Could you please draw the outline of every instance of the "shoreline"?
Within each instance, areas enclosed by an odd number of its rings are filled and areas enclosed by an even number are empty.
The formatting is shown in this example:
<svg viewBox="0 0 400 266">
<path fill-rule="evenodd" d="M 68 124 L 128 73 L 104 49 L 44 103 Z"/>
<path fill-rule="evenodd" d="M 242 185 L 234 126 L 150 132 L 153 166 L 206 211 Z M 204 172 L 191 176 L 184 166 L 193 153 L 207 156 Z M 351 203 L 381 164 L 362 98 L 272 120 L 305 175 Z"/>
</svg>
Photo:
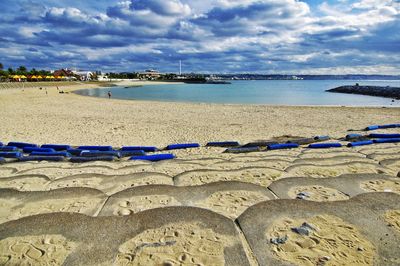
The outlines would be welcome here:
<svg viewBox="0 0 400 266">
<path fill-rule="evenodd" d="M 147 145 L 164 146 L 174 143 L 220 141 L 236 140 L 242 143 L 262 140 L 285 135 L 308 137 L 316 135 L 330 135 L 335 138 L 342 137 L 350 129 L 361 129 L 367 125 L 379 123 L 386 124 L 399 122 L 398 107 L 389 108 L 375 107 L 307 106 L 288 106 L 198 103 L 166 102 L 135 100 L 120 100 L 95 97 L 84 97 L 75 93 L 59 94 L 55 87 L 46 94 L 44 90 L 34 89 L 20 89 L 0 90 L 0 110 L 2 114 L 0 133 L 2 142 L 15 141 L 80 145 L 88 144 L 121 146 L 126 145 Z M 64 91 L 70 92 L 79 89 L 98 87 L 92 84 L 80 84 L 63 88 Z"/>
<path fill-rule="evenodd" d="M 297 105 L 271 104 L 249 103 L 230 103 L 208 102 L 179 101 L 161 100 L 152 100 L 138 99 L 130 98 L 132 99 L 122 98 L 113 98 L 113 96 L 111 100 L 128 101 L 132 101 L 136 102 L 139 101 L 157 103 L 181 103 L 185 104 L 218 105 L 246 106 L 260 106 L 283 107 L 327 107 L 350 108 L 400 108 L 400 106 L 384 105 L 372 105 L 368 106 L 356 105 Z M 131 87 L 126 87 L 126 89 L 131 89 L 148 85 L 171 85 L 171 82 L 165 82 L 143 81 L 136 81 L 140 84 L 126 82 L 116 86 L 119 87 L 127 86 L 131 85 Z M 98 87 L 75 89 L 71 90 L 72 93 L 79 96 L 95 98 L 103 99 L 107 99 L 107 97 L 103 97 L 87 95 L 83 95 L 75 92 L 80 90 L 101 89 L 106 87 L 98 86 Z M 374 96 L 381 98 L 385 98 L 387 97 Z M 367 96 L 374 97 L 369 95 L 361 95 L 363 96 Z M 176 84 L 185 84 L 183 83 L 173 83 Z M 112 89 L 112 87 L 109 88 Z"/>
</svg>

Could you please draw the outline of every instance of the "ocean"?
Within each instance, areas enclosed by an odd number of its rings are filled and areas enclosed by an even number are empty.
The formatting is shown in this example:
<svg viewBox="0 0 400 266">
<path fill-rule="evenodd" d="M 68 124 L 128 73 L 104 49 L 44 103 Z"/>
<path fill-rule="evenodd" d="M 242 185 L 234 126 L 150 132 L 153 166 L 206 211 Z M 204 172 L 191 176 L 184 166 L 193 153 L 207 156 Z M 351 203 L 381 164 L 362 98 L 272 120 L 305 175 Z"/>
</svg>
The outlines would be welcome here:
<svg viewBox="0 0 400 266">
<path fill-rule="evenodd" d="M 387 106 L 400 107 L 400 101 L 392 102 L 391 98 L 385 98 L 368 96 L 325 92 L 325 90 L 344 85 L 353 85 L 357 83 L 361 85 L 391 86 L 400 87 L 400 80 L 247 80 L 243 81 L 232 81 L 232 84 L 184 84 L 148 85 L 140 87 L 129 88 L 119 87 L 90 89 L 75 91 L 79 95 L 108 98 L 107 92 L 111 90 L 112 98 L 118 99 L 158 101 L 179 102 L 212 103 L 237 104 L 256 104 L 279 105 L 316 105 L 363 106 Z"/>
</svg>

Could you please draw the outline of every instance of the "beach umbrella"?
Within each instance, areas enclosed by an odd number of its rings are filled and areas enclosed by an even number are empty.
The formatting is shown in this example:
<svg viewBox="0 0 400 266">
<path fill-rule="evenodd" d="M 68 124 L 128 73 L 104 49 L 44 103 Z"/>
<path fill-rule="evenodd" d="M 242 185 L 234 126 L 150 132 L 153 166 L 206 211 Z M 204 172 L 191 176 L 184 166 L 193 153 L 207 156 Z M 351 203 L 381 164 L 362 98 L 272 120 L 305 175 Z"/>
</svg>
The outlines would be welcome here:
<svg viewBox="0 0 400 266">
<path fill-rule="evenodd" d="M 39 79 L 43 79 L 43 77 L 42 76 L 38 76 L 35 78 Z"/>
<path fill-rule="evenodd" d="M 61 79 L 65 79 L 65 77 L 63 76 L 58 77 Z"/>
<path fill-rule="evenodd" d="M 26 79 L 28 78 L 24 75 L 21 75 L 20 78 L 22 79 Z"/>
<path fill-rule="evenodd" d="M 47 76 L 44 78 L 50 80 L 54 78 L 53 76 Z"/>
<path fill-rule="evenodd" d="M 20 76 L 19 75 L 15 75 L 11 78 L 16 79 L 20 79 Z"/>
<path fill-rule="evenodd" d="M 36 79 L 38 78 L 34 75 L 33 74 L 30 78 L 31 80 Z"/>
</svg>

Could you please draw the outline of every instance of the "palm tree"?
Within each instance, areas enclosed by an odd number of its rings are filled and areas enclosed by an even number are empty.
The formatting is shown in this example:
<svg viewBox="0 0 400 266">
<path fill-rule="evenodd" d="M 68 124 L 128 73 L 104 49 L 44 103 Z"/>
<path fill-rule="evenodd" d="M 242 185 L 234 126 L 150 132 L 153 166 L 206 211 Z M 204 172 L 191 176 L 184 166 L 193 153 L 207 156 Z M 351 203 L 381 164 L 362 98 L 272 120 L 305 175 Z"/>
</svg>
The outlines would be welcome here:
<svg viewBox="0 0 400 266">
<path fill-rule="evenodd" d="M 24 66 L 20 66 L 17 70 L 18 74 L 26 74 L 27 70 L 28 69 Z"/>
</svg>

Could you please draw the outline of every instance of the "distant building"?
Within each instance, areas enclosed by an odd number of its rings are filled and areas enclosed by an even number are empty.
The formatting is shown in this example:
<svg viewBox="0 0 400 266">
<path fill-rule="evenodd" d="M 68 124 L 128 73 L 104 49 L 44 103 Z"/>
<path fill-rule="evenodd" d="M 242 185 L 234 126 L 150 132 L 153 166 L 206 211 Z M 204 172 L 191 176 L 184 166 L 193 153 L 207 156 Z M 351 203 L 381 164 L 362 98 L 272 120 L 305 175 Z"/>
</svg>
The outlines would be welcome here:
<svg viewBox="0 0 400 266">
<path fill-rule="evenodd" d="M 73 73 L 77 76 L 78 76 L 81 81 L 89 81 L 93 79 L 95 75 L 94 76 L 93 72 L 87 71 L 74 71 Z"/>
<path fill-rule="evenodd" d="M 68 69 L 58 69 L 60 70 L 56 70 L 53 72 L 53 76 L 58 77 L 62 77 L 60 76 L 67 77 L 73 77 L 74 75 L 73 71 Z"/>
<path fill-rule="evenodd" d="M 139 78 L 142 79 L 154 80 L 160 78 L 162 74 L 155 70 L 149 69 L 151 70 L 146 70 L 143 72 L 139 73 Z"/>
</svg>

